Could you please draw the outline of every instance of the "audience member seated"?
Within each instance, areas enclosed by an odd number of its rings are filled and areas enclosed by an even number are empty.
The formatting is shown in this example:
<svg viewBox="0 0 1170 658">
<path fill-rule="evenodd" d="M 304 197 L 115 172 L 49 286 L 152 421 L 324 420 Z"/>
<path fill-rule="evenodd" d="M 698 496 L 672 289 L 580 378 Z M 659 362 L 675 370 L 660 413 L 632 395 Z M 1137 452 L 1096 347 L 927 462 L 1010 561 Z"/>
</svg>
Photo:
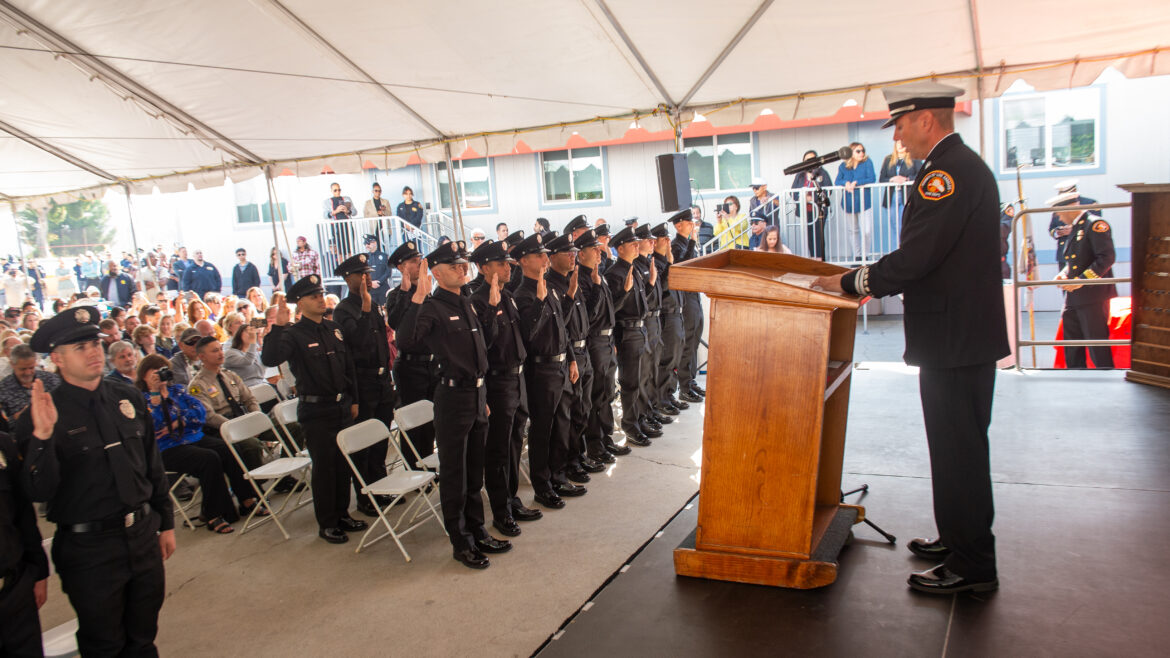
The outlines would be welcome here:
<svg viewBox="0 0 1170 658">
<path fill-rule="evenodd" d="M 27 409 L 31 399 L 31 389 L 35 380 L 41 380 L 46 392 L 52 392 L 61 384 L 59 375 L 38 369 L 38 355 L 27 345 L 21 343 L 12 347 L 8 356 L 13 372 L 0 380 L 0 407 L 6 420 L 10 424 Z"/>
<path fill-rule="evenodd" d="M 252 393 L 239 376 L 222 368 L 224 361 L 223 346 L 213 338 L 201 338 L 196 347 L 202 368 L 192 379 L 187 391 L 199 400 L 207 409 L 205 428 L 208 434 L 218 435 L 220 426 L 226 421 L 261 409 Z M 262 464 L 262 444 L 258 441 L 236 445 L 249 469 Z M 278 442 L 276 435 L 267 433 L 260 438 L 265 441 Z M 245 452 L 252 453 L 249 457 Z"/>
<path fill-rule="evenodd" d="M 225 351 L 225 359 L 223 367 L 239 376 L 247 387 L 268 383 L 263 374 L 268 370 L 261 362 L 259 343 L 256 328 L 245 324 L 238 327 L 229 346 Z"/>
<path fill-rule="evenodd" d="M 225 343 L 229 341 L 230 337 L 234 336 L 239 327 L 247 323 L 244 317 L 241 313 L 235 312 L 225 314 L 219 324 L 222 331 L 229 337 L 221 342 Z M 216 331 L 218 339 L 220 333 Z"/>
<path fill-rule="evenodd" d="M 106 379 L 134 386 L 136 375 L 136 369 L 139 361 L 138 351 L 130 342 L 122 341 L 117 341 L 110 346 L 107 356 L 110 370 Z"/>
<path fill-rule="evenodd" d="M 156 343 L 160 349 L 160 352 L 164 351 L 169 352 L 173 355 L 178 351 L 177 340 L 175 336 L 175 320 L 173 316 L 165 315 L 158 320 L 158 334 L 156 337 Z"/>
<path fill-rule="evenodd" d="M 100 334 L 103 348 L 108 355 L 110 346 L 121 339 L 121 330 L 114 319 L 106 318 L 99 323 Z"/>
<path fill-rule="evenodd" d="M 24 343 L 15 332 L 9 330 L 5 332 L 6 336 L 2 340 L 2 356 L 0 356 L 0 378 L 6 377 L 12 374 L 13 370 L 10 352 L 13 348 Z"/>
<path fill-rule="evenodd" d="M 178 344 L 179 352 L 174 355 L 169 363 L 174 374 L 174 380 L 176 384 L 185 388 L 190 382 L 196 371 L 197 355 L 196 345 L 202 337 L 196 329 L 190 328 L 181 332 Z"/>
<path fill-rule="evenodd" d="M 139 350 L 142 357 L 154 353 L 160 354 L 169 360 L 174 354 L 168 350 L 164 350 L 157 345 L 156 332 L 149 324 L 141 324 L 132 331 L 132 342 Z"/>
<path fill-rule="evenodd" d="M 768 226 L 763 233 L 763 238 L 760 243 L 754 250 L 758 251 L 776 253 L 784 253 L 789 254 L 792 252 L 782 243 L 779 226 Z"/>
</svg>

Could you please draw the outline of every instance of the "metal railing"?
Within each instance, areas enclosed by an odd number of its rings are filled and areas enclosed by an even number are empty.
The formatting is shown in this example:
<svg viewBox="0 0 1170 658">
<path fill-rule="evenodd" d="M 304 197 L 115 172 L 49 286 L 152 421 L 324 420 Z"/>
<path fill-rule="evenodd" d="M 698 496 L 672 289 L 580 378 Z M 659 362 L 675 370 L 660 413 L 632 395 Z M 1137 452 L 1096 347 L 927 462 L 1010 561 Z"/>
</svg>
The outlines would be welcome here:
<svg viewBox="0 0 1170 658">
<path fill-rule="evenodd" d="M 364 217 L 342 220 L 324 220 L 316 223 L 314 230 L 317 241 L 322 277 L 327 285 L 336 285 L 342 280 L 332 275 L 339 263 L 352 255 L 365 251 L 365 235 L 373 235 L 378 238 L 381 249 L 388 254 L 392 252 L 406 240 L 415 239 L 419 252 L 425 254 L 436 248 L 438 239 L 433 235 L 395 216 Z"/>
<path fill-rule="evenodd" d="M 1018 278 L 1023 267 L 1012 267 L 1013 309 L 1012 318 L 1014 343 L 1015 367 L 1017 371 L 1024 369 L 1020 352 L 1020 347 L 1032 347 L 1032 366 L 1028 369 L 1039 369 L 1035 350 L 1037 346 L 1074 347 L 1129 346 L 1132 340 L 1087 339 L 1035 340 L 1034 322 L 1030 322 L 1030 337 L 1027 341 L 1020 338 L 1020 289 L 1048 286 L 1075 285 L 1106 285 L 1132 282 L 1130 278 L 1106 278 L 1038 281 Z M 1098 203 L 1083 205 L 1054 207 L 1024 208 L 1017 212 L 1012 222 L 1012 238 L 1011 249 L 1013 254 L 1020 254 L 1019 227 L 1023 218 L 1029 215 L 1077 210 L 1097 210 L 1127 208 L 1131 207 L 1131 203 Z M 1031 320 L 1033 310 L 1030 302 L 1027 310 Z M 1016 262 L 1024 262 L 1026 255 L 1022 258 L 1016 258 Z"/>
</svg>

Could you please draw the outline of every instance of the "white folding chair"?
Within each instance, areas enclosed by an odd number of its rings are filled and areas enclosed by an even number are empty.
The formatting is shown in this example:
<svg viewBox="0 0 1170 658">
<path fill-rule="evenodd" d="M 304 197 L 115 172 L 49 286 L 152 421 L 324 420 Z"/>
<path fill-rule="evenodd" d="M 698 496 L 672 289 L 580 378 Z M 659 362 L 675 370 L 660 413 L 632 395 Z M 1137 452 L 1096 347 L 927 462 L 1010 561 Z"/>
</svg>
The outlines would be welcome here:
<svg viewBox="0 0 1170 658">
<path fill-rule="evenodd" d="M 429 423 L 433 422 L 434 416 L 433 402 L 426 400 L 420 400 L 399 408 L 394 411 L 395 424 L 400 435 L 404 437 L 418 464 L 428 470 L 437 473 L 440 467 L 439 455 L 437 450 L 425 458 L 421 457 L 409 435 L 410 431 Z"/>
<path fill-rule="evenodd" d="M 303 457 L 282 457 L 251 470 L 247 468 L 233 445 L 239 442 L 251 438 L 258 437 L 268 430 L 275 434 L 275 429 L 267 415 L 257 411 L 227 421 L 221 425 L 220 433 L 240 467 L 251 484 L 259 499 L 245 521 L 241 534 L 245 533 L 251 528 L 261 525 L 268 520 L 273 520 L 287 540 L 289 536 L 279 518 L 284 511 L 292 497 L 291 493 L 287 496 L 278 510 L 269 505 L 269 496 L 282 478 L 293 475 L 298 481 L 297 487 L 307 486 L 306 477 L 311 463 L 310 459 Z M 269 516 L 260 518 L 255 524 L 250 524 L 262 505 L 271 512 Z"/>
<path fill-rule="evenodd" d="M 418 528 L 429 520 L 421 506 L 429 508 L 431 516 L 443 527 L 442 519 L 423 490 L 434 481 L 436 476 L 433 472 L 422 470 L 412 470 L 404 461 L 400 467 L 392 467 L 386 476 L 373 483 L 366 483 L 361 473 L 352 460 L 351 455 L 381 441 L 388 441 L 401 458 L 401 453 L 389 429 L 378 419 L 370 419 L 339 431 L 336 442 L 361 486 L 360 494 L 365 495 L 376 510 L 381 524 L 387 531 L 367 543 L 366 540 L 379 524 L 372 524 L 362 537 L 355 552 L 388 536 L 392 537 L 408 563 L 412 559 L 399 538 Z M 393 525 L 387 518 L 386 509 L 392 509 L 407 493 L 418 492 L 417 496 L 401 513 Z M 384 508 L 378 503 L 377 496 L 389 496 L 389 501 Z M 425 516 L 416 522 L 420 512 Z M 403 530 L 398 530 L 405 524 L 411 524 Z"/>
<path fill-rule="evenodd" d="M 173 471 L 166 471 L 168 478 L 172 475 L 177 476 L 174 483 L 169 488 L 168 493 L 172 501 L 174 512 L 182 517 L 184 525 L 194 531 L 197 527 L 187 512 L 199 502 L 199 497 L 201 493 L 201 485 L 196 486 L 191 499 L 185 503 L 179 500 L 175 493 L 179 486 L 185 481 L 187 474 Z"/>
<path fill-rule="evenodd" d="M 259 384 L 249 387 L 249 389 L 259 405 L 272 401 L 276 401 L 281 399 L 276 389 L 265 382 L 264 384 Z"/>
<path fill-rule="evenodd" d="M 301 457 L 309 457 L 308 448 L 298 448 L 296 443 L 288 426 L 298 422 L 297 411 L 298 399 L 290 399 L 280 402 L 274 406 L 270 413 L 274 417 L 284 436 L 285 448 L 289 454 Z"/>
</svg>

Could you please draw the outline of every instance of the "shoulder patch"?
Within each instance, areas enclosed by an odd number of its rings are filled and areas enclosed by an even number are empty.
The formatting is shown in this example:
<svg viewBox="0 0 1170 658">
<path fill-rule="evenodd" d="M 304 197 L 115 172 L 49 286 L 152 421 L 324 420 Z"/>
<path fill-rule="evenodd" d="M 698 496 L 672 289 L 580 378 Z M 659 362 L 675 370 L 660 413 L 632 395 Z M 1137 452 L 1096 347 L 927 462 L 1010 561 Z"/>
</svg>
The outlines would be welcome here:
<svg viewBox="0 0 1170 658">
<path fill-rule="evenodd" d="M 1110 226 L 1106 221 L 1102 220 L 1098 220 L 1092 224 L 1092 231 L 1100 233 L 1105 233 L 1110 231 Z"/>
<path fill-rule="evenodd" d="M 927 200 L 936 201 L 943 199 L 954 193 L 955 185 L 953 178 L 947 173 L 941 170 L 935 170 L 926 174 L 918 186 L 918 190 L 922 198 Z"/>
<path fill-rule="evenodd" d="M 192 384 L 194 385 L 189 386 L 188 392 L 192 395 L 197 396 L 203 393 L 202 389 L 196 384 Z"/>
</svg>

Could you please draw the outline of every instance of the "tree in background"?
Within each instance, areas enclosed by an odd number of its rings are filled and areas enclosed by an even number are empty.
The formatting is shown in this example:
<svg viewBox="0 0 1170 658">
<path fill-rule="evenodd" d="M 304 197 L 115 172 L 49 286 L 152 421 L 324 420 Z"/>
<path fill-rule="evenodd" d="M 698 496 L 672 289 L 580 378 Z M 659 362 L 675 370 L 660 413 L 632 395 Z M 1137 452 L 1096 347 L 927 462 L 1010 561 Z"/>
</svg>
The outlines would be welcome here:
<svg viewBox="0 0 1170 658">
<path fill-rule="evenodd" d="M 82 200 L 63 205 L 52 202 L 48 208 L 38 212 L 29 206 L 17 213 L 23 239 L 27 243 L 36 245 L 32 255 L 36 257 L 46 257 L 51 253 L 58 256 L 75 255 L 109 244 L 113 240 L 114 232 L 108 225 L 110 212 L 102 200 Z"/>
</svg>

